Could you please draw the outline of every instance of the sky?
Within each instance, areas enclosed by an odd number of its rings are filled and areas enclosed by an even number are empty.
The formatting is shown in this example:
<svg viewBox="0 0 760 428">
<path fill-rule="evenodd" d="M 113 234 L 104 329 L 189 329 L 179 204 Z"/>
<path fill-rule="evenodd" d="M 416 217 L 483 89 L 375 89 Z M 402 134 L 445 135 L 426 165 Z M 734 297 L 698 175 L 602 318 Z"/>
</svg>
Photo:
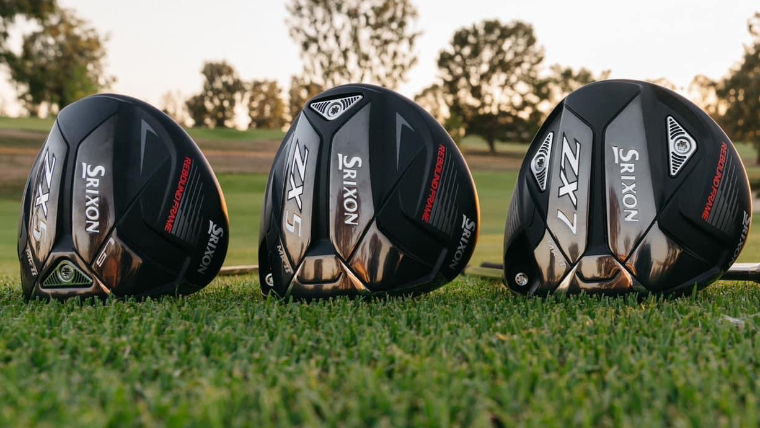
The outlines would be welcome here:
<svg viewBox="0 0 760 428">
<path fill-rule="evenodd" d="M 585 67 L 595 72 L 610 69 L 614 78 L 651 79 L 663 77 L 684 88 L 697 73 L 718 79 L 742 57 L 744 44 L 751 42 L 745 22 L 760 8 L 758 0 L 639 0 L 635 1 L 593 0 L 556 1 L 524 0 L 411 0 L 420 12 L 416 27 L 423 32 L 415 48 L 419 63 L 408 73 L 408 81 L 399 88 L 401 93 L 411 97 L 437 78 L 436 60 L 440 51 L 446 47 L 457 29 L 485 19 L 520 20 L 533 24 L 539 42 L 545 49 L 547 66 L 557 63 L 564 66 Z M 298 48 L 290 38 L 285 24 L 287 0 L 132 0 L 125 2 L 94 0 L 58 0 L 65 7 L 72 8 L 101 32 L 109 35 L 107 71 L 118 79 L 110 91 L 126 94 L 157 104 L 165 92 L 178 90 L 186 97 L 198 91 L 202 83 L 200 70 L 205 60 L 226 60 L 235 66 L 243 79 L 277 79 L 286 90 L 291 75 L 299 73 L 301 66 Z M 3 99 L 12 98 L 12 88 L 4 75 L 0 84 Z"/>
</svg>

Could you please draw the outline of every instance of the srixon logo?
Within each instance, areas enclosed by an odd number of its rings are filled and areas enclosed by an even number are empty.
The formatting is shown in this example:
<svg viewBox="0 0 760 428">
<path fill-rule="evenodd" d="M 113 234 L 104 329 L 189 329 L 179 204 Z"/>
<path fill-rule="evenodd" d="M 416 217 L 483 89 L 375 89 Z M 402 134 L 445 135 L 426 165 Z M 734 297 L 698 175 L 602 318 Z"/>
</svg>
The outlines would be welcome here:
<svg viewBox="0 0 760 428">
<path fill-rule="evenodd" d="M 565 224 L 566 224 L 573 234 L 577 234 L 577 197 L 576 192 L 578 188 L 578 184 L 579 158 L 581 150 L 581 146 L 578 140 L 574 141 L 575 145 L 575 149 L 573 149 L 565 136 L 563 136 L 562 153 L 560 164 L 560 174 L 561 185 L 558 190 L 558 198 L 565 196 L 571 200 L 574 210 L 572 213 L 572 223 L 567 214 L 560 209 L 557 209 L 557 218 Z M 572 174 L 572 181 L 568 174 L 568 167 Z"/>
<path fill-rule="evenodd" d="M 106 172 L 105 166 L 97 165 L 93 165 L 82 162 L 82 177 L 85 181 L 85 227 L 87 232 L 91 234 L 95 234 L 99 233 L 99 220 L 100 214 L 99 209 L 100 195 L 99 191 L 100 185 L 100 178 L 104 176 Z"/>
<path fill-rule="evenodd" d="M 731 260 L 729 266 L 735 262 L 739 255 L 746 241 L 751 221 L 749 214 L 745 210 L 743 213 L 742 229 L 739 242 L 734 252 Z"/>
<path fill-rule="evenodd" d="M 623 205 L 624 219 L 627 222 L 638 222 L 638 201 L 636 193 L 635 161 L 639 161 L 639 154 L 637 150 L 633 149 L 627 150 L 613 145 L 614 163 L 620 167 L 620 177 L 622 189 L 621 192 L 621 197 Z"/>
<path fill-rule="evenodd" d="M 472 238 L 472 236 L 476 228 L 475 222 L 471 220 L 463 213 L 461 226 L 462 228 L 462 234 L 460 238 L 459 244 L 450 263 L 449 268 L 454 270 L 461 260 Z"/>
<path fill-rule="evenodd" d="M 209 239 L 199 267 L 197 272 L 202 274 L 206 272 L 209 266 L 212 261 L 219 242 L 220 238 L 224 236 L 224 231 L 222 227 L 215 224 L 213 221 L 209 220 L 209 226 L 208 231 Z"/>
<path fill-rule="evenodd" d="M 38 242 L 47 231 L 47 220 L 49 195 L 52 183 L 52 178 L 56 163 L 56 157 L 46 149 L 43 161 L 37 181 L 37 188 L 35 194 L 35 209 L 41 206 L 44 218 L 40 218 L 37 213 L 38 223 L 31 232 L 34 237 Z"/>
<path fill-rule="evenodd" d="M 291 233 L 296 233 L 296 225 L 298 228 L 297 236 L 301 237 L 301 217 L 302 203 L 301 196 L 303 193 L 305 172 L 308 159 L 309 151 L 307 147 L 303 147 L 303 155 L 297 140 L 293 154 L 288 181 L 289 181 L 287 196 L 287 200 L 291 200 L 295 199 L 298 209 L 298 213 L 293 212 L 292 221 L 289 213 L 287 209 L 285 210 L 286 224 L 286 229 Z"/>
<path fill-rule="evenodd" d="M 342 186 L 344 224 L 349 225 L 358 225 L 359 209 L 359 201 L 357 183 L 357 172 L 362 166 L 362 159 L 358 156 L 349 157 L 345 155 L 338 153 L 338 168 L 342 173 Z"/>
</svg>

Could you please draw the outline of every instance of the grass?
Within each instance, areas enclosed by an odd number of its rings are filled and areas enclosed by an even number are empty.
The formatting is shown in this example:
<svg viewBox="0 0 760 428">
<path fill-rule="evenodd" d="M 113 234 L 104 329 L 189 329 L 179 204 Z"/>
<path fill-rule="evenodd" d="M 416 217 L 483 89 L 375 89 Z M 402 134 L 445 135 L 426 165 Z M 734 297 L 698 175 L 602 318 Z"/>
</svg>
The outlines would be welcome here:
<svg viewBox="0 0 760 428">
<path fill-rule="evenodd" d="M 225 128 L 221 129 L 191 128 L 186 130 L 192 138 L 196 140 L 205 140 L 219 142 L 242 142 L 265 141 L 281 141 L 285 134 L 282 130 L 258 129 L 244 130 L 229 129 Z"/>
<path fill-rule="evenodd" d="M 230 245 L 226 261 L 226 265 L 258 264 L 257 252 L 260 213 L 267 176 L 261 175 L 244 175 L 220 174 L 218 177 L 226 198 L 230 217 Z M 481 226 L 478 243 L 470 264 L 478 265 L 484 261 L 500 262 L 503 249 L 503 236 L 508 206 L 516 178 L 516 172 L 477 172 L 472 173 L 477 186 L 481 208 Z M 19 218 L 18 194 L 4 196 L 0 195 L 0 224 L 7 226 L 0 228 L 0 274 L 17 274 L 18 262 L 16 251 L 17 229 Z M 749 240 L 739 259 L 740 262 L 760 261 L 760 226 L 751 227 Z"/>
<path fill-rule="evenodd" d="M 745 143 L 735 143 L 736 148 L 746 167 L 747 166 L 755 166 L 757 158 L 757 153 L 756 148 L 753 144 Z"/>
<path fill-rule="evenodd" d="M 511 155 L 519 157 L 524 156 L 528 149 L 529 145 L 524 143 L 510 142 L 504 142 L 498 141 L 495 146 L 497 153 Z M 469 151 L 488 152 L 490 149 L 486 141 L 478 136 L 468 136 L 463 138 L 459 145 L 460 149 L 465 152 Z"/>
<path fill-rule="evenodd" d="M 230 244 L 225 265 L 258 264 L 258 239 L 261 209 L 267 178 L 263 175 L 220 175 L 219 180 L 223 190 L 228 207 L 230 218 Z"/>
<path fill-rule="evenodd" d="M 699 293 L 679 299 L 645 297 L 607 298 L 583 296 L 534 299 L 517 296 L 492 281 L 461 277 L 438 291 L 413 299 L 353 300 L 301 303 L 262 299 L 255 276 L 222 277 L 194 296 L 137 302 L 110 300 L 104 303 L 23 302 L 19 288 L 16 249 L 19 190 L 0 191 L 0 336 L 0 426 L 161 427 L 318 426 L 543 427 L 757 427 L 760 423 L 760 289 L 756 284 L 720 282 Z M 256 264 L 257 233 L 266 176 L 219 174 L 230 212 L 231 240 L 227 264 Z M 505 219 L 517 172 L 474 172 L 481 205 L 481 231 L 473 263 L 500 260 Z M 755 224 L 739 261 L 760 261 L 760 228 Z M 230 146 L 247 141 L 234 132 L 225 137 Z M 465 141 L 464 150 L 482 150 L 477 140 Z M 512 144 L 498 147 L 516 154 L 523 146 Z M 34 121 L 22 121 L 19 126 L 34 127 Z M 755 153 L 741 148 L 745 160 Z M 218 129 L 206 135 L 213 142 Z M 9 125 L 0 118 L 0 130 Z"/>
<path fill-rule="evenodd" d="M 193 128 L 188 128 L 187 131 L 195 140 L 209 140 L 223 142 L 243 142 L 262 141 L 281 140 L 284 136 L 284 131 L 280 130 L 259 129 L 241 130 L 223 128 L 219 129 Z M 0 116 L 0 130 L 14 130 L 38 132 L 47 134 L 51 129 L 54 122 L 54 118 L 45 118 L 45 119 L 30 117 L 14 118 L 4 117 Z"/>
<path fill-rule="evenodd" d="M 257 254 L 259 218 L 267 177 L 262 175 L 219 175 L 219 180 L 224 192 L 230 215 L 230 234 L 231 240 L 226 264 L 230 265 L 258 263 Z M 5 226 L 0 228 L 0 274 L 17 274 L 18 262 L 16 247 L 18 224 L 20 213 L 20 198 L 21 190 L 14 194 L 0 194 L 0 225 Z"/>
<path fill-rule="evenodd" d="M 677 299 L 591 298 L 528 299 L 511 294 L 498 284 L 463 277 L 434 293 L 414 299 L 365 301 L 340 299 L 306 304 L 262 300 L 253 277 L 219 279 L 204 291 L 188 298 L 141 302 L 115 301 L 99 304 L 23 302 L 14 286 L 15 279 L 6 279 L 0 293 L 3 321 L 0 325 L 0 426 L 110 426 L 228 427 L 245 426 L 477 426 L 728 427 L 757 427 L 760 410 L 760 315 L 760 289 L 754 285 L 722 283 L 692 297 Z"/>
<path fill-rule="evenodd" d="M 257 254 L 260 214 L 267 177 L 263 175 L 248 174 L 244 175 L 220 174 L 218 178 L 227 202 L 230 218 L 230 245 L 226 261 L 226 265 L 253 264 L 258 263 Z M 492 255 L 501 253 L 501 243 L 509 200 L 517 173 L 474 173 L 475 176 L 481 200 L 482 212 L 481 240 L 473 260 L 479 263 L 486 260 L 497 261 Z M 0 274 L 17 274 L 18 262 L 16 251 L 17 231 L 20 210 L 19 201 L 22 190 L 12 193 L 0 194 L 0 224 L 7 227 L 0 227 Z"/>
<path fill-rule="evenodd" d="M 7 129 L 27 131 L 43 132 L 47 134 L 51 129 L 55 119 L 53 118 L 46 118 L 44 119 L 32 117 L 11 118 L 0 116 L 0 129 Z"/>
</svg>

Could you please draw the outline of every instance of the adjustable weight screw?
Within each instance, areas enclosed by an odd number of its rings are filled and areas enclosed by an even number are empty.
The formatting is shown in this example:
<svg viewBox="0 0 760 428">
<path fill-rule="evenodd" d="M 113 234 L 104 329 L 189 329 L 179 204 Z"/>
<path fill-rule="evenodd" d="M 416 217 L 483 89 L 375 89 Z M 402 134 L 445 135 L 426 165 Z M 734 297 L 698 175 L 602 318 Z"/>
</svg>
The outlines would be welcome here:
<svg viewBox="0 0 760 428">
<path fill-rule="evenodd" d="M 681 138 L 675 142 L 675 148 L 678 153 L 683 154 L 687 153 L 690 149 L 691 148 L 691 144 L 687 139 Z"/>
<path fill-rule="evenodd" d="M 327 109 L 327 115 L 332 118 L 338 116 L 342 111 L 342 107 L 339 103 L 335 102 L 335 103 L 330 104 Z"/>
<path fill-rule="evenodd" d="M 533 171 L 536 173 L 542 172 L 545 169 L 546 165 L 546 160 L 545 156 L 541 155 L 534 158 L 533 163 Z"/>
<path fill-rule="evenodd" d="M 518 285 L 522 287 L 528 284 L 529 279 L 527 275 L 523 272 L 519 272 L 515 277 L 515 281 Z"/>
<path fill-rule="evenodd" d="M 68 283 L 72 281 L 74 276 L 74 270 L 69 264 L 65 264 L 60 268 L 59 273 L 59 275 L 58 275 L 61 281 L 65 283 Z"/>
</svg>

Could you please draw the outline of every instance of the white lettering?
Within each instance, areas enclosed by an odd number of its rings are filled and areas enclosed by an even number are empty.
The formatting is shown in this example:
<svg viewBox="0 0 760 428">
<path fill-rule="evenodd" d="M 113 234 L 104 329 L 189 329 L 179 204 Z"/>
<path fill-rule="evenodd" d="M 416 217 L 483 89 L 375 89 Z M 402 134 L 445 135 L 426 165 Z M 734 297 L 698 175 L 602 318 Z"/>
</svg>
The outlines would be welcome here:
<svg viewBox="0 0 760 428">
<path fill-rule="evenodd" d="M 82 177 L 85 181 L 85 229 L 88 233 L 93 234 L 99 233 L 99 187 L 101 182 L 100 178 L 95 178 L 105 176 L 106 170 L 104 166 L 88 164 L 82 161 Z"/>
<path fill-rule="evenodd" d="M 213 221 L 209 220 L 209 227 L 207 233 L 209 238 L 205 252 L 201 259 L 201 263 L 197 271 L 199 273 L 206 273 L 207 270 L 212 261 L 220 239 L 224 234 L 224 229 L 220 226 L 216 225 Z"/>
<path fill-rule="evenodd" d="M 569 227 L 573 234 L 577 234 L 576 222 L 577 224 L 577 213 L 573 212 L 573 222 L 571 223 L 566 215 L 561 210 L 557 210 L 557 218 L 559 219 Z"/>
<path fill-rule="evenodd" d="M 639 152 L 634 149 L 623 149 L 616 146 L 612 146 L 615 164 L 619 165 L 622 201 L 624 208 L 623 212 L 624 216 L 624 221 L 629 222 L 638 222 L 638 200 L 636 195 L 635 170 L 635 163 L 630 161 L 639 161 Z M 627 173 L 631 175 L 624 175 Z"/>
<path fill-rule="evenodd" d="M 560 179 L 562 183 L 559 188 L 558 197 L 567 196 L 573 204 L 573 208 L 577 209 L 578 202 L 576 192 L 578 188 L 579 156 L 580 156 L 581 146 L 579 142 L 575 140 L 575 152 L 571 149 L 570 144 L 565 136 L 563 136 L 562 155 L 560 166 Z M 566 214 L 559 209 L 557 211 L 557 218 L 567 225 L 573 234 L 577 233 L 576 223 L 577 219 L 577 213 L 573 211 L 573 221 L 571 224 Z M 568 163 L 573 171 L 574 180 L 570 182 L 567 176 L 566 163 Z"/>
<path fill-rule="evenodd" d="M 449 269 L 455 269 L 463 257 L 468 246 L 471 238 L 476 228 L 476 223 L 468 218 L 464 213 L 461 224 L 462 230 L 462 235 L 460 238 L 459 244 L 449 265 Z"/>
<path fill-rule="evenodd" d="M 357 183 L 358 169 L 362 167 L 363 160 L 358 156 L 349 157 L 338 152 L 338 170 L 342 172 L 343 198 L 344 220 L 344 224 L 351 225 L 358 225 L 359 215 L 359 201 Z"/>
</svg>

